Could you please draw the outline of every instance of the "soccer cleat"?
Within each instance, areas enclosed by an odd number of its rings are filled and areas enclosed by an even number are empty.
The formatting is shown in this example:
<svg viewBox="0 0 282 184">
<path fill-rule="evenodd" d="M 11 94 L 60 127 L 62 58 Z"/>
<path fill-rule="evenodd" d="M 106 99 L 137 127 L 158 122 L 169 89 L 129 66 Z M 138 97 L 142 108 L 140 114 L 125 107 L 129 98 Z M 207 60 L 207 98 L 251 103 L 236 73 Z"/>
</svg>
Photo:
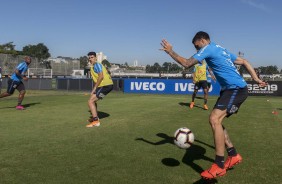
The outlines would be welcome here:
<svg viewBox="0 0 282 184">
<path fill-rule="evenodd" d="M 191 102 L 190 105 L 191 110 L 194 106 L 194 102 Z"/>
<path fill-rule="evenodd" d="M 17 108 L 15 109 L 20 110 L 24 110 L 25 108 L 21 105 L 19 105 L 15 107 Z"/>
<path fill-rule="evenodd" d="M 203 110 L 208 110 L 208 107 L 205 103 L 203 107 L 205 109 Z"/>
<path fill-rule="evenodd" d="M 240 163 L 241 161 L 242 163 L 242 158 L 240 154 L 235 155 L 237 156 L 228 156 L 227 160 L 226 160 L 224 165 L 225 169 L 229 169 L 233 167 L 235 165 Z"/>
<path fill-rule="evenodd" d="M 93 122 L 93 118 L 91 117 L 87 120 L 89 123 Z"/>
<path fill-rule="evenodd" d="M 95 126 L 100 126 L 100 124 L 99 120 L 95 121 L 94 121 L 87 125 L 86 126 L 87 128 L 91 128 Z"/>
<path fill-rule="evenodd" d="M 222 176 L 226 174 L 226 170 L 224 167 L 223 169 L 218 166 L 218 165 L 214 163 L 215 164 L 212 164 L 211 168 L 208 169 L 202 172 L 201 175 L 204 179 L 213 179 L 219 176 Z"/>
</svg>

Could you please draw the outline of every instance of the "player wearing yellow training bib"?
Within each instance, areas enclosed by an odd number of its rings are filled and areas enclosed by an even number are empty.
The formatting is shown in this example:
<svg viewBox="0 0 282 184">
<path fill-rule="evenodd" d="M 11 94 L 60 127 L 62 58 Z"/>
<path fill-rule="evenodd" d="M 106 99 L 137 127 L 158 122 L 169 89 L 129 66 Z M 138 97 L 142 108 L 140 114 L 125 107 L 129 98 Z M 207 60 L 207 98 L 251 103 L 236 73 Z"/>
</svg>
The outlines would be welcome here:
<svg viewBox="0 0 282 184">
<path fill-rule="evenodd" d="M 194 64 L 193 82 L 195 84 L 194 89 L 194 91 L 192 95 L 192 101 L 190 104 L 190 108 L 193 108 L 195 103 L 194 101 L 198 90 L 202 88 L 204 91 L 204 104 L 203 108 L 206 110 L 208 110 L 207 102 L 208 96 L 208 91 L 207 74 L 207 66 L 205 62 L 204 61 L 201 65 L 200 63 L 195 65 Z"/>
<path fill-rule="evenodd" d="M 107 70 L 102 64 L 97 62 L 96 53 L 94 52 L 90 52 L 89 51 L 88 56 L 89 61 L 92 65 L 91 70 L 90 68 L 92 79 L 93 79 L 95 84 L 90 97 L 88 101 L 88 105 L 91 112 L 92 116 L 88 121 L 91 123 L 86 126 L 86 127 L 91 128 L 89 127 L 100 126 L 100 122 L 98 117 L 97 108 L 97 102 L 99 99 L 103 99 L 108 93 L 112 91 L 113 87 L 113 82 Z"/>
</svg>

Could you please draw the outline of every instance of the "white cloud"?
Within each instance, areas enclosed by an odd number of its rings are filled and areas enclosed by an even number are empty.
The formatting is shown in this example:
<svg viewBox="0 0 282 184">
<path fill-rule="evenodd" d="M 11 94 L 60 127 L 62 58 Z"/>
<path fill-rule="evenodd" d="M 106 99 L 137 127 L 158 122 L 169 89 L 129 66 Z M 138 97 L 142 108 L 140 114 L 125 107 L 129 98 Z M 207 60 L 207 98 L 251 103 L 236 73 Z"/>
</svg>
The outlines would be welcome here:
<svg viewBox="0 0 282 184">
<path fill-rule="evenodd" d="M 270 13 L 271 11 L 268 7 L 263 4 L 264 3 L 257 2 L 254 0 L 241 0 L 242 3 L 243 1 L 243 3 L 248 5 L 252 7 L 263 11 L 267 13 Z"/>
</svg>

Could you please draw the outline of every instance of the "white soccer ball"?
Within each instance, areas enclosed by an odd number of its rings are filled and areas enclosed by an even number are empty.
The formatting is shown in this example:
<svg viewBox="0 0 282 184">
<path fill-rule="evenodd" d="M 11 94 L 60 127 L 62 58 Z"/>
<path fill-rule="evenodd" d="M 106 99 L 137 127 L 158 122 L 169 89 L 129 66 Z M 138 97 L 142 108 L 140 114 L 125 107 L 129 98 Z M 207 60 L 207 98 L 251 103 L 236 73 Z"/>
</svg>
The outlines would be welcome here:
<svg viewBox="0 0 282 184">
<path fill-rule="evenodd" d="M 194 136 L 193 132 L 189 129 L 185 127 L 184 127 L 177 129 L 174 135 L 174 141 L 175 145 L 179 147 L 179 148 L 186 149 L 190 147 L 194 141 Z"/>
</svg>

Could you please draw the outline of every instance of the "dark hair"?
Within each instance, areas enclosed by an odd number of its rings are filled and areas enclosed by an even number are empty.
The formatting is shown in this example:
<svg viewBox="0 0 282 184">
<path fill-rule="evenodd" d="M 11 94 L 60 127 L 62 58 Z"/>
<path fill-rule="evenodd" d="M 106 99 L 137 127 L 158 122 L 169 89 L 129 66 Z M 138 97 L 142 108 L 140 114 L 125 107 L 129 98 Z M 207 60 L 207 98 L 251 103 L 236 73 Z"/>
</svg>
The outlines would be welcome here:
<svg viewBox="0 0 282 184">
<path fill-rule="evenodd" d="M 89 51 L 88 56 L 93 55 L 96 57 L 96 52 L 92 52 L 94 51 L 90 52 Z"/>
<path fill-rule="evenodd" d="M 208 40 L 210 40 L 210 38 L 208 34 L 208 33 L 202 31 L 198 31 L 200 32 L 197 32 L 192 41 L 193 45 L 197 40 L 203 39 Z"/>
</svg>

